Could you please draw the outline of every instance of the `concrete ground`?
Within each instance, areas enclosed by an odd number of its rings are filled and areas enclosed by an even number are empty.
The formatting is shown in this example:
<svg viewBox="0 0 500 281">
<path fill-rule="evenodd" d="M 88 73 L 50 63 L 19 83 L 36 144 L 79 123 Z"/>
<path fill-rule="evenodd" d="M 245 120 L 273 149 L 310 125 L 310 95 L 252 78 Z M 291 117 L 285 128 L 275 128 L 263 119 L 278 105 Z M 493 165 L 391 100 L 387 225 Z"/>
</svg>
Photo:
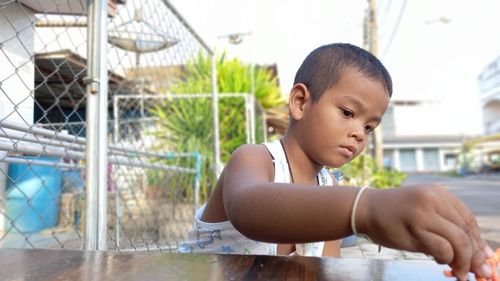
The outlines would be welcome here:
<svg viewBox="0 0 500 281">
<path fill-rule="evenodd" d="M 355 245 L 349 247 L 345 247 L 341 248 L 341 258 L 366 258 L 387 260 L 388 259 L 399 259 L 422 260 L 432 260 L 432 258 L 425 255 L 421 253 L 415 253 L 404 251 L 396 250 L 384 247 L 380 247 L 361 237 L 358 237 Z"/>
<path fill-rule="evenodd" d="M 471 175 L 463 177 L 455 177 L 439 175 L 425 174 L 421 174 L 409 175 L 405 181 L 404 185 L 418 184 L 428 182 L 438 183 L 444 186 L 451 192 L 464 201 L 476 217 L 480 228 L 482 238 L 494 249 L 500 248 L 500 173 L 494 174 Z M 378 246 L 362 238 L 358 238 L 355 245 L 341 248 L 341 257 L 366 257 L 378 259 L 432 259 L 420 253 L 411 253 L 403 251 L 394 250 L 382 247 L 380 251 Z"/>
</svg>

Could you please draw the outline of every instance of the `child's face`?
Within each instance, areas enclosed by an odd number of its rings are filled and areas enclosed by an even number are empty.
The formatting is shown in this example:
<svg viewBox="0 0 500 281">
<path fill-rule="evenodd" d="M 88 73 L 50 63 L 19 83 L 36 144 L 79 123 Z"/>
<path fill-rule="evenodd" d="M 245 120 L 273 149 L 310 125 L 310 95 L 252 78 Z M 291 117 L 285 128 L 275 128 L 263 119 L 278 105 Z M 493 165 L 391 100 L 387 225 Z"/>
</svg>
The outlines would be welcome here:
<svg viewBox="0 0 500 281">
<path fill-rule="evenodd" d="M 372 78 L 368 78 L 358 71 L 347 69 L 341 76 L 336 85 L 326 91 L 316 103 L 309 100 L 305 110 L 302 122 L 304 133 L 303 146 L 312 160 L 322 165 L 333 167 L 340 167 L 354 158 L 363 151 L 374 128 L 378 126 L 388 106 L 389 97 L 382 82 Z"/>
</svg>

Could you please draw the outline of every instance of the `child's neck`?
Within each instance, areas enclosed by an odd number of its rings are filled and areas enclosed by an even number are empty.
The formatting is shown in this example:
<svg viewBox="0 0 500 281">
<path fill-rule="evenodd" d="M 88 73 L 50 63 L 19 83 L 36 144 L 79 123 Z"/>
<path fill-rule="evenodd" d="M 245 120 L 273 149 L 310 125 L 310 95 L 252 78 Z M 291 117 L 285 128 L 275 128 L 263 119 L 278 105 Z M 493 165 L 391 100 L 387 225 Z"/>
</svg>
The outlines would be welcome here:
<svg viewBox="0 0 500 281">
<path fill-rule="evenodd" d="M 287 160 L 290 170 L 291 177 L 292 183 L 297 183 L 318 185 L 317 176 L 319 172 L 323 167 L 323 166 L 315 164 L 311 160 L 305 153 L 299 144 L 296 139 L 286 134 L 280 141 L 281 141 Z"/>
</svg>

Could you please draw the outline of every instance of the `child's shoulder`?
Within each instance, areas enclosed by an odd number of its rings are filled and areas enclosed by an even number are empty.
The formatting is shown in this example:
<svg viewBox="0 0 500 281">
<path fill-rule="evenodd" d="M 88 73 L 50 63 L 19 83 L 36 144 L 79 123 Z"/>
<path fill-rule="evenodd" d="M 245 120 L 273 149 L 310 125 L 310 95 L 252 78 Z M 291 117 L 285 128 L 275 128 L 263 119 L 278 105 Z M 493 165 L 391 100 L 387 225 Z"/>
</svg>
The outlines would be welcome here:
<svg viewBox="0 0 500 281">
<path fill-rule="evenodd" d="M 246 144 L 237 148 L 232 154 L 230 158 L 226 167 L 233 172 L 238 170 L 255 171 L 266 171 L 266 175 L 267 174 L 273 171 L 273 159 L 271 155 L 264 144 Z"/>
<path fill-rule="evenodd" d="M 268 150 L 264 144 L 245 144 L 238 147 L 238 148 L 233 151 L 231 158 L 243 158 L 250 157 L 263 158 L 263 160 L 272 160 L 272 158 Z"/>
<path fill-rule="evenodd" d="M 265 145 L 261 144 L 244 144 L 233 151 L 228 163 L 230 165 L 243 165 L 246 167 L 250 167 L 253 165 L 265 165 L 269 164 L 272 165 L 273 159 L 270 154 Z"/>
</svg>

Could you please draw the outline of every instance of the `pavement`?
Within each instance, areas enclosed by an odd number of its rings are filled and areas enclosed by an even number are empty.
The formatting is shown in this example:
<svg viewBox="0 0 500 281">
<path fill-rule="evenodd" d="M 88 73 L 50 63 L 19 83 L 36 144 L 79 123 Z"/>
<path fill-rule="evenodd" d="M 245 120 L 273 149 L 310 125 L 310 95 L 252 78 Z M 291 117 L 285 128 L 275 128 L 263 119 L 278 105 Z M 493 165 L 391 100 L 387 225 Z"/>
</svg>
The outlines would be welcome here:
<svg viewBox="0 0 500 281">
<path fill-rule="evenodd" d="M 355 245 L 350 246 L 341 248 L 341 258 L 365 258 L 387 260 L 434 260 L 428 256 L 421 253 L 416 253 L 392 249 L 384 247 L 379 247 L 379 245 L 373 243 L 362 237 L 357 237 Z"/>
<path fill-rule="evenodd" d="M 500 248 L 500 173 L 495 174 L 479 174 L 462 177 L 457 177 L 429 174 L 417 174 L 408 176 L 403 185 L 411 185 L 429 182 L 438 183 L 442 185 L 455 195 L 465 202 L 477 219 L 480 228 L 481 236 L 492 249 Z M 421 253 L 415 253 L 404 251 L 396 250 L 384 247 L 379 250 L 379 246 L 362 237 L 358 237 L 354 242 L 351 237 L 350 241 L 346 241 L 341 249 L 341 256 L 348 258 L 356 258 L 389 259 L 433 260 L 432 258 Z"/>
</svg>

